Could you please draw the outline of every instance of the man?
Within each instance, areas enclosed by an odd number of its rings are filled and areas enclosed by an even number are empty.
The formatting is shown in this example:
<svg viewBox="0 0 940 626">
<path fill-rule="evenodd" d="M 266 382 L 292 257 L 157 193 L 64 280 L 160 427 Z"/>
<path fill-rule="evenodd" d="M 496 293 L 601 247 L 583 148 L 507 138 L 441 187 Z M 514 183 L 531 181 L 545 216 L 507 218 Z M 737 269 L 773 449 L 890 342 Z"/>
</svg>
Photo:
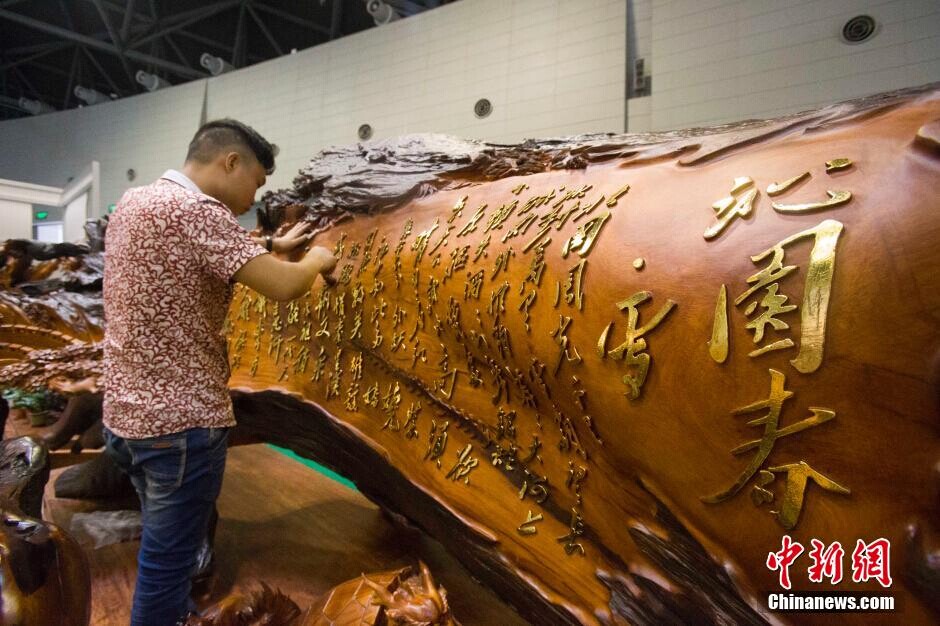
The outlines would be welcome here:
<svg viewBox="0 0 940 626">
<path fill-rule="evenodd" d="M 319 274 L 327 278 L 337 262 L 328 249 L 313 246 L 298 263 L 283 262 L 268 253 L 275 249 L 284 251 L 310 238 L 296 229 L 280 240 L 252 239 L 235 218 L 248 210 L 273 167 L 276 148 L 247 125 L 227 119 L 206 123 L 193 137 L 182 171 L 169 170 L 152 185 L 127 190 L 110 219 L 106 235 L 104 302 L 106 319 L 103 422 L 108 451 L 130 476 L 142 503 L 143 527 L 131 621 L 134 626 L 173 624 L 191 609 L 190 579 L 222 481 L 228 429 L 235 424 L 227 383 L 229 375 L 225 344 L 221 330 L 232 296 L 231 282 L 235 280 L 276 301 L 290 300 L 306 294 Z"/>
</svg>

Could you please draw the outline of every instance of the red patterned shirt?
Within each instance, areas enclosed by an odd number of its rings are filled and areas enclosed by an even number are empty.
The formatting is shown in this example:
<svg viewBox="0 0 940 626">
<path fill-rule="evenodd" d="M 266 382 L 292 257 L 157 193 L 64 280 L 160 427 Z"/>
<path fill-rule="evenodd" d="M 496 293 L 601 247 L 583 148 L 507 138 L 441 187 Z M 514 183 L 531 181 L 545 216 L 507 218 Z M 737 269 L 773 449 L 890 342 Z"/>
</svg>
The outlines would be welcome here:
<svg viewBox="0 0 940 626">
<path fill-rule="evenodd" d="M 178 432 L 195 427 L 227 427 L 235 424 L 227 383 L 229 371 L 222 328 L 232 295 L 231 278 L 247 261 L 267 251 L 255 243 L 224 204 L 204 194 L 182 174 L 171 171 L 151 185 L 130 189 L 123 195 L 107 226 L 104 284 L 106 328 L 104 344 L 104 424 L 116 435 L 127 438 L 142 438 Z"/>
</svg>

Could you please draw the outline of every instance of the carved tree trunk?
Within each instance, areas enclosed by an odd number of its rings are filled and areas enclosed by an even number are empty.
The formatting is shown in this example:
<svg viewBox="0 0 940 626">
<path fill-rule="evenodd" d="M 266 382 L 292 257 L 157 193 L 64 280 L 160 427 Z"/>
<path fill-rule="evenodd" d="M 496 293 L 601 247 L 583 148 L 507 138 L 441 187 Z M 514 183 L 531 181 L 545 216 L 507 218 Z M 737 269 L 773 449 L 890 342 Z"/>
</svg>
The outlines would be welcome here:
<svg viewBox="0 0 940 626">
<path fill-rule="evenodd" d="M 314 221 L 322 232 L 315 242 L 337 249 L 339 284 L 278 306 L 243 288 L 235 293 L 228 332 L 239 423 L 351 478 L 370 499 L 404 515 L 445 544 L 479 577 L 536 623 L 758 623 L 788 619 L 767 612 L 767 593 L 786 591 L 766 562 L 787 534 L 806 551 L 789 569 L 793 590 L 860 591 L 893 595 L 906 623 L 930 623 L 939 591 L 935 555 L 938 515 L 938 347 L 940 247 L 940 91 L 933 87 L 870 98 L 774 121 L 658 135 L 590 136 L 501 147 L 429 135 L 323 152 L 296 179 L 294 189 L 269 196 L 263 222 L 271 229 L 297 218 Z M 890 590 L 875 580 L 853 582 L 853 555 L 859 539 L 872 546 L 857 557 L 875 559 L 878 538 L 891 540 Z M 844 547 L 842 583 L 809 582 L 811 539 Z M 825 623 L 826 614 L 802 614 L 803 623 Z"/>
</svg>

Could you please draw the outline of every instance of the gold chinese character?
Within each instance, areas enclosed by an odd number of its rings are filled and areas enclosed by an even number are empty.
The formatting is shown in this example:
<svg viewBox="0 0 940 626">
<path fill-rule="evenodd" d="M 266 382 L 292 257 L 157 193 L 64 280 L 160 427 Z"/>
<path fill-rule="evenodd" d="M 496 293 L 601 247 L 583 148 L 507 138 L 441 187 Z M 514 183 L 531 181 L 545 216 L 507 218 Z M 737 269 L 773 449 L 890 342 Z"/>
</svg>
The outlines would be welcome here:
<svg viewBox="0 0 940 626">
<path fill-rule="evenodd" d="M 422 409 L 422 406 L 420 400 L 416 403 L 412 402 L 410 405 L 405 417 L 405 421 L 402 428 L 407 439 L 411 439 L 418 438 L 419 435 L 417 429 L 417 420 Z"/>
<path fill-rule="evenodd" d="M 462 212 L 466 205 L 467 200 L 469 199 L 469 195 L 464 195 L 457 202 L 452 209 L 451 215 L 448 219 L 448 224 L 453 223 L 457 218 L 461 216 Z"/>
<path fill-rule="evenodd" d="M 533 515 L 532 511 L 528 509 L 527 515 L 527 519 L 517 528 L 517 532 L 523 535 L 533 535 L 537 533 L 537 530 L 535 524 L 543 520 L 542 514 Z"/>
<path fill-rule="evenodd" d="M 758 190 L 753 188 L 753 180 L 749 177 L 738 177 L 734 181 L 730 195 L 714 203 L 712 207 L 716 213 L 716 222 L 705 231 L 704 238 L 710 240 L 716 237 L 737 217 L 747 217 L 752 211 L 754 202 L 758 195 Z M 747 189 L 740 197 L 735 195 Z"/>
<path fill-rule="evenodd" d="M 379 386 L 377 382 L 374 382 L 363 394 L 363 401 L 368 405 L 374 407 L 378 407 L 379 397 Z"/>
<path fill-rule="evenodd" d="M 469 485 L 470 479 L 469 475 L 472 470 L 478 466 L 478 460 L 470 456 L 472 449 L 472 444 L 468 443 L 464 449 L 457 454 L 458 460 L 452 467 L 444 477 L 448 478 L 456 482 L 462 479 L 466 485 Z"/>
<path fill-rule="evenodd" d="M 483 216 L 487 207 L 487 204 L 483 204 L 477 209 L 475 213 L 464 227 L 458 233 L 458 237 L 461 237 L 475 231 L 479 221 Z"/>
<path fill-rule="evenodd" d="M 607 200 L 606 206 L 611 207 L 615 207 L 620 197 L 627 193 L 630 189 L 630 185 L 627 184 L 622 187 L 613 193 L 608 201 Z"/>
<path fill-rule="evenodd" d="M 622 381 L 629 388 L 625 395 L 632 399 L 638 398 L 647 377 L 651 359 L 650 355 L 644 352 L 647 346 L 644 335 L 657 327 L 676 305 L 674 301 L 667 299 L 666 303 L 653 317 L 649 322 L 640 328 L 635 328 L 639 318 L 639 305 L 651 298 L 652 294 L 648 291 L 641 291 L 616 304 L 619 309 L 628 313 L 628 327 L 625 334 L 625 341 L 613 350 L 606 352 L 606 338 L 611 326 L 607 326 L 598 344 L 598 351 L 602 357 L 609 356 L 624 360 L 628 367 L 636 369 L 635 373 L 628 373 L 623 376 Z"/>
<path fill-rule="evenodd" d="M 428 230 L 424 231 L 417 236 L 415 241 L 412 245 L 411 249 L 416 253 L 414 257 L 414 267 L 418 267 L 428 245 L 430 238 L 439 225 L 437 218 L 433 225 Z"/>
<path fill-rule="evenodd" d="M 789 362 L 801 373 L 811 373 L 821 365 L 824 347 L 826 320 L 834 270 L 836 246 L 844 225 L 834 220 L 825 220 L 815 227 L 792 235 L 767 250 L 751 258 L 755 264 L 773 254 L 768 266 L 746 279 L 751 286 L 734 301 L 737 307 L 761 289 L 767 290 L 760 304 L 765 310 L 746 326 L 755 332 L 754 343 L 759 342 L 763 338 L 765 328 L 768 323 L 777 331 L 789 328 L 788 324 L 774 316 L 797 309 L 796 305 L 785 305 L 787 297 L 778 293 L 778 282 L 797 269 L 795 265 L 783 265 L 785 246 L 808 237 L 814 237 L 814 246 L 811 252 L 804 290 L 801 314 L 801 342 L 798 356 Z M 749 353 L 751 357 L 795 345 L 788 337 Z M 744 313 L 749 316 L 756 309 L 757 303 L 753 301 Z"/>
<path fill-rule="evenodd" d="M 604 225 L 611 216 L 611 211 L 606 211 L 603 215 L 597 217 L 590 220 L 579 226 L 576 232 L 567 240 L 562 249 L 562 257 L 566 258 L 571 251 L 578 253 L 582 257 L 587 256 L 593 246 L 595 241 Z"/>
<path fill-rule="evenodd" d="M 771 183 L 767 188 L 767 192 L 769 196 L 778 196 L 803 180 L 810 177 L 810 172 L 804 172 L 787 180 L 782 183 Z"/>
<path fill-rule="evenodd" d="M 532 474 L 527 474 L 522 486 L 518 494 L 519 500 L 523 500 L 527 496 L 531 496 L 536 503 L 541 504 L 545 502 L 549 497 L 549 486 L 546 477 L 542 477 Z"/>
<path fill-rule="evenodd" d="M 813 469 L 805 461 L 768 468 L 769 473 L 786 473 L 786 482 L 782 505 L 779 511 L 771 511 L 785 529 L 789 530 L 795 527 L 802 509 L 807 482 L 811 480 L 824 489 L 831 492 L 843 495 L 850 495 L 851 491 Z"/>
<path fill-rule="evenodd" d="M 576 508 L 572 508 L 571 513 L 572 513 L 569 528 L 569 532 L 567 535 L 557 538 L 557 541 L 564 544 L 565 553 L 569 556 L 578 551 L 584 557 L 585 551 L 582 545 L 575 540 L 585 533 L 585 527 L 583 519 L 581 515 Z"/>
<path fill-rule="evenodd" d="M 580 506 L 582 502 L 582 482 L 586 479 L 588 472 L 588 468 L 581 466 L 576 466 L 572 461 L 568 461 L 568 477 L 565 485 L 575 493 L 577 502 Z"/>
<path fill-rule="evenodd" d="M 571 346 L 569 349 L 569 339 L 567 336 L 567 331 L 573 319 L 565 316 L 559 316 L 559 325 L 551 334 L 560 348 L 559 357 L 553 372 L 556 375 L 565 361 L 579 363 L 583 360 L 575 347 Z"/>
<path fill-rule="evenodd" d="M 583 277 L 587 262 L 587 259 L 582 259 L 579 263 L 568 271 L 567 278 L 564 286 L 565 302 L 569 305 L 573 304 L 579 310 L 583 310 L 583 299 L 584 295 L 583 286 Z"/>
<path fill-rule="evenodd" d="M 537 291 L 533 289 L 526 296 L 520 304 L 519 310 L 523 312 L 523 321 L 526 331 L 530 332 L 530 326 L 529 322 L 530 318 L 530 310 L 536 299 L 537 295 Z M 506 287 L 508 287 L 508 283 L 506 283 Z"/>
<path fill-rule="evenodd" d="M 347 389 L 344 406 L 348 410 L 354 412 L 358 411 L 358 401 L 359 385 L 358 381 L 352 381 Z"/>
<path fill-rule="evenodd" d="M 726 286 L 722 284 L 717 298 L 711 339 L 708 343 L 709 347 L 709 353 L 713 360 L 719 363 L 723 363 L 727 359 L 729 347 L 728 318 L 727 315 L 727 293 Z"/>
<path fill-rule="evenodd" d="M 735 455 L 756 449 L 755 456 L 730 487 L 719 493 L 701 498 L 705 503 L 712 504 L 722 502 L 736 495 L 760 469 L 772 450 L 777 440 L 803 431 L 834 419 L 835 412 L 826 408 L 810 407 L 811 416 L 783 428 L 778 428 L 784 402 L 793 396 L 793 392 L 785 389 L 785 374 L 770 368 L 771 382 L 770 396 L 765 400 L 758 401 L 733 411 L 733 415 L 745 415 L 766 409 L 767 413 L 762 417 L 748 421 L 749 425 L 764 426 L 764 432 L 761 438 L 747 442 L 733 449 L 731 453 Z M 791 496 L 787 510 L 786 519 L 795 521 L 798 510 L 794 515 L 793 508 L 797 503 L 795 496 Z M 762 488 L 770 481 L 762 480 L 758 486 L 758 495 L 755 503 L 768 499 L 767 490 Z M 793 481 L 802 481 L 800 492 L 805 485 L 805 476 L 801 479 L 799 473 L 794 473 Z M 778 468 L 770 468 L 770 471 L 791 471 L 791 466 L 783 466 Z M 796 493 L 791 487 L 787 493 Z M 815 479 L 816 475 L 805 474 Z M 802 503 L 801 496 L 798 503 Z"/>
<path fill-rule="evenodd" d="M 773 208 L 777 211 L 783 213 L 806 213 L 830 208 L 848 203 L 852 197 L 852 193 L 849 191 L 839 190 L 835 191 L 827 189 L 828 201 L 794 204 L 772 203 Z"/>
<path fill-rule="evenodd" d="M 484 233 L 494 230 L 500 230 L 505 222 L 512 215 L 518 204 L 518 200 L 514 200 L 509 203 L 500 206 L 490 218 L 487 223 Z"/>
<path fill-rule="evenodd" d="M 341 385 L 343 372 L 341 361 L 343 350 L 339 349 L 334 358 L 334 368 L 328 377 L 328 387 L 326 395 L 327 400 L 340 396 Z"/>
<path fill-rule="evenodd" d="M 426 460 L 431 460 L 435 462 L 437 467 L 441 468 L 441 463 L 440 459 L 446 448 L 448 433 L 449 421 L 445 421 L 439 431 L 437 422 L 433 419 L 429 436 L 428 446 L 424 458 Z"/>
<path fill-rule="evenodd" d="M 314 382 L 319 382 L 323 373 L 328 357 L 325 347 L 321 346 L 316 360 L 314 372 L 310 380 Z"/>
<path fill-rule="evenodd" d="M 467 272 L 467 281 L 464 288 L 464 299 L 466 300 L 471 298 L 478 300 L 484 279 L 484 270 L 482 269 L 475 273 Z"/>
<path fill-rule="evenodd" d="M 510 285 L 508 281 L 504 281 L 500 286 L 492 291 L 490 303 L 488 309 L 488 313 L 496 319 L 499 319 L 499 316 L 505 313 L 505 299 Z"/>
<path fill-rule="evenodd" d="M 397 416 L 397 410 L 401 402 L 400 384 L 396 381 L 393 386 L 390 382 L 387 392 L 382 396 L 383 410 L 387 418 L 381 429 L 389 429 L 397 433 L 401 429 Z"/>
</svg>

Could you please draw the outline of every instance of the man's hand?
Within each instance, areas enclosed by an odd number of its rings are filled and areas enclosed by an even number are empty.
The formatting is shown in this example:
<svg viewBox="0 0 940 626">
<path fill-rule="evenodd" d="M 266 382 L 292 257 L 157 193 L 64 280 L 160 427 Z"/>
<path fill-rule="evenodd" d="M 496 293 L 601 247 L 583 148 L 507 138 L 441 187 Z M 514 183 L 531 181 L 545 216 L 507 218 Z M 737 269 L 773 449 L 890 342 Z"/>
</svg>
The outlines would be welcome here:
<svg viewBox="0 0 940 626">
<path fill-rule="evenodd" d="M 277 253 L 286 253 L 291 251 L 299 246 L 308 242 L 312 236 L 311 231 L 313 225 L 309 222 L 298 222 L 285 233 L 273 239 L 273 251 Z"/>
<path fill-rule="evenodd" d="M 332 286 L 338 281 L 331 275 L 337 264 L 338 260 L 329 249 L 321 246 L 313 246 L 307 252 L 304 260 L 311 259 L 319 266 L 319 273 L 323 276 L 324 280 L 327 284 Z"/>
</svg>

